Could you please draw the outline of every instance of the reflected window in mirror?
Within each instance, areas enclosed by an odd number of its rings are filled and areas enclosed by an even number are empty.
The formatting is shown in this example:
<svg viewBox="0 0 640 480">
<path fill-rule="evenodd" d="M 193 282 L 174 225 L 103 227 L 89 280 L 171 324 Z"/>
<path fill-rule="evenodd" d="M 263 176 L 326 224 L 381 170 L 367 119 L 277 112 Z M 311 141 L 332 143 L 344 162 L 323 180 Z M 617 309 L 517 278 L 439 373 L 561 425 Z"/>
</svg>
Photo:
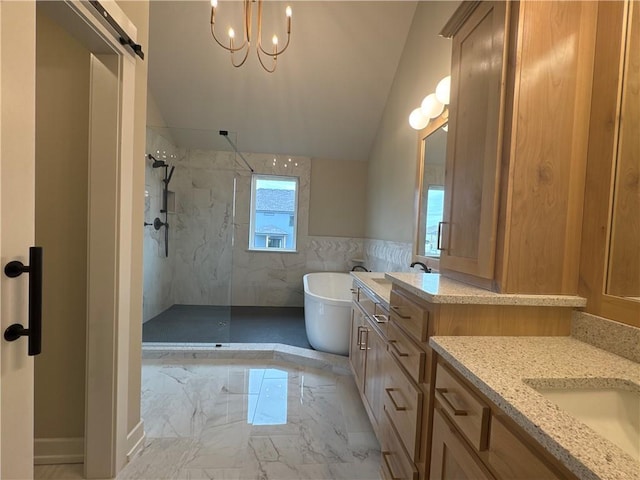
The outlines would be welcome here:
<svg viewBox="0 0 640 480">
<path fill-rule="evenodd" d="M 426 127 L 419 132 L 419 152 L 417 162 L 415 216 L 414 260 L 421 261 L 433 268 L 438 269 L 438 260 L 440 253 L 438 240 L 443 216 L 444 196 L 444 182 L 446 155 L 448 110 L 446 109 L 439 117 L 432 119 Z"/>
<path fill-rule="evenodd" d="M 439 227 L 443 219 L 444 197 L 444 185 L 428 185 L 426 199 L 425 235 L 423 251 L 424 256 L 440 257 L 440 250 L 438 249 Z"/>
</svg>

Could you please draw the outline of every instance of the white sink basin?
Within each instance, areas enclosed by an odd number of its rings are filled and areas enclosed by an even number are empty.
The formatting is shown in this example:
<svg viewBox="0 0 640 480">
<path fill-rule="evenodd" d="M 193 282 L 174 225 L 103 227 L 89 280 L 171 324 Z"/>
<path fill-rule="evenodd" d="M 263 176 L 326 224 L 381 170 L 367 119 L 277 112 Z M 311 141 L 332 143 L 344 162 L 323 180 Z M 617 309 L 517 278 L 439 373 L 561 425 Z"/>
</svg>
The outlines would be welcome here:
<svg viewBox="0 0 640 480">
<path fill-rule="evenodd" d="M 554 403 L 563 410 L 591 428 L 603 437 L 617 445 L 636 460 L 640 462 L 640 391 L 625 390 L 618 388 L 542 388 L 535 386 L 535 390 L 542 394 L 545 398 Z"/>
</svg>

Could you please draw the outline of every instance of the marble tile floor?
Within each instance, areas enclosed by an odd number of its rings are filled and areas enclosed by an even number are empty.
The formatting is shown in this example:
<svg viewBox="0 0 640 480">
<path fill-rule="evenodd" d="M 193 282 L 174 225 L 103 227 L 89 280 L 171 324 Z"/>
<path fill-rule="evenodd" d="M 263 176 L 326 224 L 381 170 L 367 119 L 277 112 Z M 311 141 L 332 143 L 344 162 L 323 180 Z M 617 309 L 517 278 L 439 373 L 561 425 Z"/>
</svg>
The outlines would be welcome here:
<svg viewBox="0 0 640 480">
<path fill-rule="evenodd" d="M 142 407 L 146 436 L 144 449 L 118 474 L 118 479 L 219 479 L 229 480 L 252 479 L 268 480 L 287 479 L 379 479 L 380 452 L 378 444 L 362 404 L 352 376 L 327 368 L 318 368 L 274 360 L 252 360 L 169 357 L 143 359 Z M 81 478 L 82 465 L 65 468 L 61 466 L 36 467 L 36 478 Z"/>
</svg>

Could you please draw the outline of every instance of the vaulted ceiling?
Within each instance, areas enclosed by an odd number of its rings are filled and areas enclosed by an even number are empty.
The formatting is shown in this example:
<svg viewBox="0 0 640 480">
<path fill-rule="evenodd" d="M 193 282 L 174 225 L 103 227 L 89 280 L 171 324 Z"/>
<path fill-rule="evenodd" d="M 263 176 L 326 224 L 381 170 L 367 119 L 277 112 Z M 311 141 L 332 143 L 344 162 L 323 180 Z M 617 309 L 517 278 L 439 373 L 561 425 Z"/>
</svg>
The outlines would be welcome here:
<svg viewBox="0 0 640 480">
<path fill-rule="evenodd" d="M 394 1 L 264 1 L 263 33 L 265 45 L 270 48 L 272 33 L 284 38 L 284 8 L 290 4 L 293 10 L 291 45 L 279 59 L 276 71 L 271 74 L 262 70 L 253 49 L 242 68 L 234 68 L 227 53 L 210 37 L 210 1 L 150 1 L 149 75 L 149 89 L 177 145 L 228 151 L 229 145 L 217 132 L 227 129 L 241 151 L 296 155 L 341 160 L 367 160 L 369 155 L 413 18 L 416 2 Z M 220 1 L 218 8 L 219 37 L 225 38 L 229 24 L 241 35 L 241 2 Z"/>
</svg>

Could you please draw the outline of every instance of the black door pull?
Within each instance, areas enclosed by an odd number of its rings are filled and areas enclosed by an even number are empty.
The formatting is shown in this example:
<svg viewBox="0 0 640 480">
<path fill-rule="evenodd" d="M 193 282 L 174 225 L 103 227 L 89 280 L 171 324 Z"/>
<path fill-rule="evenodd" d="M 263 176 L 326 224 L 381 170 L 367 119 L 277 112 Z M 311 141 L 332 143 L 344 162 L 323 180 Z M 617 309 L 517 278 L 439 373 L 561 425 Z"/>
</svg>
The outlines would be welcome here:
<svg viewBox="0 0 640 480">
<path fill-rule="evenodd" d="M 4 331 L 4 339 L 10 342 L 18 339 L 22 336 L 28 336 L 28 355 L 33 356 L 41 353 L 42 316 L 42 247 L 30 247 L 29 254 L 29 265 L 25 266 L 21 261 L 12 261 L 6 264 L 4 270 L 5 274 L 12 279 L 19 276 L 23 273 L 29 273 L 29 295 L 28 318 L 28 328 L 24 328 L 22 324 L 16 323 L 11 325 Z"/>
</svg>

